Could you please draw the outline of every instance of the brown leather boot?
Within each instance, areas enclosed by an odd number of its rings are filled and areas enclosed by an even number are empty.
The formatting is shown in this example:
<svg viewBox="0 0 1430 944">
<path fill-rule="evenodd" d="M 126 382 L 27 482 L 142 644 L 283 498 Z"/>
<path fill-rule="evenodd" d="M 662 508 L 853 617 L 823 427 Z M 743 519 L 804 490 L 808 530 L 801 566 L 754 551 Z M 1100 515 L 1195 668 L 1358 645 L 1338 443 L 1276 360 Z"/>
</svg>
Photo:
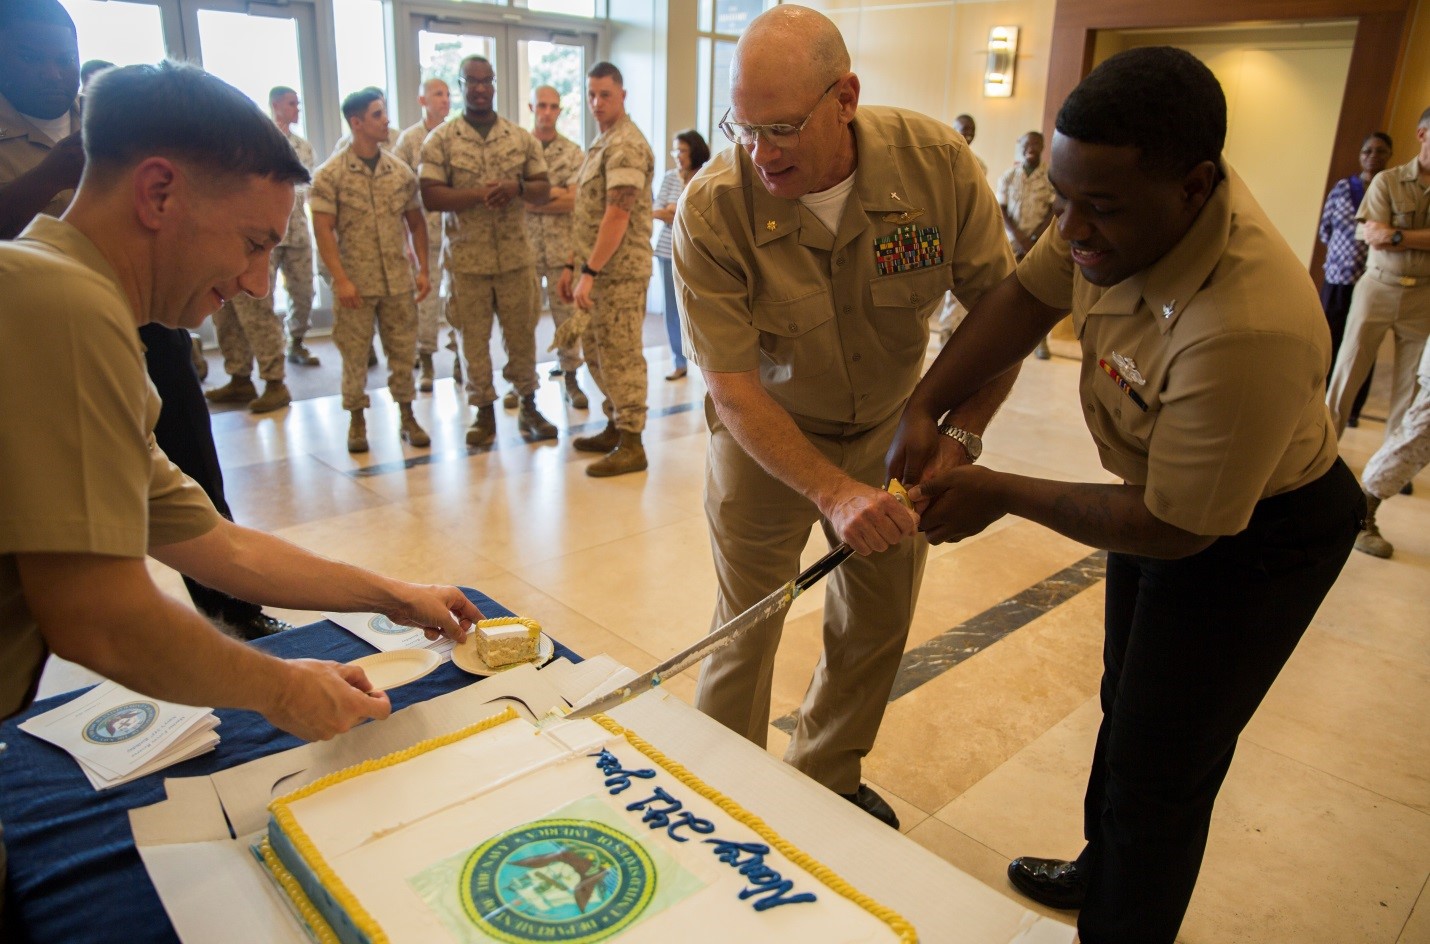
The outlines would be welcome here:
<svg viewBox="0 0 1430 944">
<path fill-rule="evenodd" d="M 418 423 L 413 412 L 412 404 L 400 404 L 400 438 L 415 447 L 428 447 L 431 441 L 429 436 Z"/>
<path fill-rule="evenodd" d="M 206 391 L 205 396 L 210 402 L 249 402 L 258 397 L 258 392 L 250 376 L 231 376 L 230 381 L 225 385 Z"/>
<path fill-rule="evenodd" d="M 589 402 L 586 395 L 579 385 L 576 371 L 564 372 L 564 386 L 563 391 L 564 397 L 573 409 L 584 410 L 589 409 Z"/>
<path fill-rule="evenodd" d="M 494 441 L 496 429 L 494 408 L 491 404 L 483 407 L 478 407 L 476 417 L 472 425 L 466 432 L 466 442 L 468 446 L 478 447 L 488 445 Z"/>
<path fill-rule="evenodd" d="M 531 394 L 521 398 L 518 416 L 518 427 L 523 437 L 529 441 L 539 441 L 555 439 L 558 435 L 558 429 L 552 424 L 539 412 L 535 400 L 535 395 Z"/>
<path fill-rule="evenodd" d="M 619 431 L 619 444 L 612 451 L 586 468 L 586 474 L 593 477 L 608 477 L 645 470 L 647 466 L 647 459 L 642 443 L 641 432 Z"/>
<path fill-rule="evenodd" d="M 290 405 L 292 398 L 290 392 L 282 380 L 267 381 L 263 394 L 249 403 L 249 410 L 254 413 L 263 413 L 277 410 Z"/>
<path fill-rule="evenodd" d="M 580 451 L 603 453 L 607 453 L 617 447 L 620 441 L 620 433 L 609 418 L 603 431 L 592 436 L 578 437 L 572 440 L 573 447 Z"/>
<path fill-rule="evenodd" d="M 347 448 L 350 453 L 364 453 L 368 451 L 369 447 L 366 434 L 364 411 L 360 409 L 351 411 L 351 415 L 347 441 Z"/>
</svg>

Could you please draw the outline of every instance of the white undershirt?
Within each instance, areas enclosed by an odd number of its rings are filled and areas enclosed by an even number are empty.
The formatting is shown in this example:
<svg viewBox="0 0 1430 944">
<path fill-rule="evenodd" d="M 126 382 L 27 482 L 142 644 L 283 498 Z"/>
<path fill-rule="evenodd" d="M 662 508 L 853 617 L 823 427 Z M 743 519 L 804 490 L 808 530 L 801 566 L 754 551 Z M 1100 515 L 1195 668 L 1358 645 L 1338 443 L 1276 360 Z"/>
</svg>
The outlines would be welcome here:
<svg viewBox="0 0 1430 944">
<path fill-rule="evenodd" d="M 853 188 L 855 176 L 851 175 L 833 187 L 820 192 L 806 194 L 800 198 L 800 202 L 815 215 L 831 234 L 836 233 L 847 199 Z"/>
<path fill-rule="evenodd" d="M 53 141 L 57 143 L 71 133 L 71 114 L 68 112 L 54 119 L 43 119 L 28 115 L 21 115 L 28 121 L 44 133 Z"/>
</svg>

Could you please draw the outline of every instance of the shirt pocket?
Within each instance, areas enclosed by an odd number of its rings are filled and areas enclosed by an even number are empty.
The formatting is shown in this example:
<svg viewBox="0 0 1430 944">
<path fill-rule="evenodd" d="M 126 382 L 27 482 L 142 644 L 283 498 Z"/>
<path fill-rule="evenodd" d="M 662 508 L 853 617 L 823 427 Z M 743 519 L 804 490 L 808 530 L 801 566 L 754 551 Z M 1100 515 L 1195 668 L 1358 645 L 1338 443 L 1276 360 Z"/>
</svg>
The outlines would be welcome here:
<svg viewBox="0 0 1430 944">
<path fill-rule="evenodd" d="M 910 271 L 870 278 L 870 296 L 873 307 L 873 320 L 880 342 L 889 353 L 897 357 L 912 356 L 922 352 L 928 341 L 928 319 L 935 306 L 942 303 L 945 293 L 952 288 L 951 265 L 946 263 Z"/>
<path fill-rule="evenodd" d="M 769 382 L 775 384 L 819 376 L 830 370 L 839 353 L 839 344 L 829 289 L 823 289 L 789 300 L 756 299 L 752 306 L 752 324 L 760 332 L 761 374 Z"/>
<path fill-rule="evenodd" d="M 1111 443 L 1121 451 L 1143 457 L 1148 455 L 1153 428 L 1156 423 L 1161 406 L 1149 382 L 1141 386 L 1129 383 L 1131 390 L 1147 406 L 1144 410 L 1099 364 L 1092 380 L 1092 403 L 1100 414 Z"/>
<path fill-rule="evenodd" d="M 474 155 L 459 152 L 452 155 L 449 166 L 450 186 L 457 189 L 474 188 L 484 185 L 488 177 L 485 166 L 485 162 Z"/>
</svg>

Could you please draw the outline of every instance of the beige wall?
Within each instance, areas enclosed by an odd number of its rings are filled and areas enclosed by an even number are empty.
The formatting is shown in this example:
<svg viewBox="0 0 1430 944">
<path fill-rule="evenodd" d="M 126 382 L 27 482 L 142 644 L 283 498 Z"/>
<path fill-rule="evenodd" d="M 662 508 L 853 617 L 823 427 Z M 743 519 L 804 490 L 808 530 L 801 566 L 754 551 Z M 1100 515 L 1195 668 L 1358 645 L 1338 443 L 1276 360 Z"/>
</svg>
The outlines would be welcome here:
<svg viewBox="0 0 1430 944">
<path fill-rule="evenodd" d="M 1405 163 L 1417 155 L 1415 132 L 1420 114 L 1430 105 L 1430 0 L 1418 0 L 1412 24 L 1409 41 L 1403 61 L 1401 79 L 1392 99 L 1391 118 L 1387 130 L 1395 141 L 1394 158 L 1395 163 Z"/>
<path fill-rule="evenodd" d="M 1039 128 L 1042 116 L 1055 0 L 994 0 L 976 3 L 941 0 L 917 2 L 880 2 L 876 0 L 801 0 L 829 16 L 841 29 L 862 83 L 862 102 L 903 106 L 950 123 L 957 114 L 969 112 L 978 123 L 974 149 L 989 166 L 992 180 L 1013 161 L 1014 142 L 1026 131 Z M 1019 26 L 1020 49 L 1013 97 L 1005 99 L 984 98 L 982 88 L 988 33 L 991 26 Z"/>
</svg>

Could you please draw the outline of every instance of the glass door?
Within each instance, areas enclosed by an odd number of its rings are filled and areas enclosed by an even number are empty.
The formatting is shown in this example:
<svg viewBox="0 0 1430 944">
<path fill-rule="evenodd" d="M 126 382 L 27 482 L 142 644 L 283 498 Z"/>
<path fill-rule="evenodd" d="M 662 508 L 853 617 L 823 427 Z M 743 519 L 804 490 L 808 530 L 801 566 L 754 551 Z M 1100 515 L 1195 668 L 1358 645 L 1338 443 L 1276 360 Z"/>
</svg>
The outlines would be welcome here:
<svg viewBox="0 0 1430 944">
<path fill-rule="evenodd" d="M 507 27 L 456 18 L 414 15 L 413 22 L 417 45 L 418 84 L 436 77 L 446 82 L 451 92 L 453 115 L 461 113 L 464 92 L 460 80 L 460 64 L 467 56 L 478 55 L 490 60 L 496 79 L 493 106 L 497 113 L 510 119 L 510 87 L 504 70 Z M 404 97 L 411 100 L 410 116 L 404 115 L 404 124 L 410 124 L 418 119 L 415 93 Z"/>
<path fill-rule="evenodd" d="M 585 104 L 585 73 L 594 62 L 595 36 L 536 30 L 521 30 L 516 39 L 516 89 L 520 115 L 518 123 L 529 130 L 533 127 L 533 117 L 527 106 L 533 89 L 545 85 L 553 86 L 561 96 L 562 110 L 557 122 L 557 129 L 563 135 L 585 148 L 594 134 L 594 127 L 588 128 L 590 117 Z"/>
<path fill-rule="evenodd" d="M 63 0 L 63 5 L 76 24 L 80 61 L 102 60 L 121 66 L 157 62 L 169 54 L 170 39 L 166 34 L 166 21 L 175 27 L 173 40 L 178 40 L 176 0 L 161 4 L 149 2 L 124 2 L 120 0 Z"/>
</svg>

